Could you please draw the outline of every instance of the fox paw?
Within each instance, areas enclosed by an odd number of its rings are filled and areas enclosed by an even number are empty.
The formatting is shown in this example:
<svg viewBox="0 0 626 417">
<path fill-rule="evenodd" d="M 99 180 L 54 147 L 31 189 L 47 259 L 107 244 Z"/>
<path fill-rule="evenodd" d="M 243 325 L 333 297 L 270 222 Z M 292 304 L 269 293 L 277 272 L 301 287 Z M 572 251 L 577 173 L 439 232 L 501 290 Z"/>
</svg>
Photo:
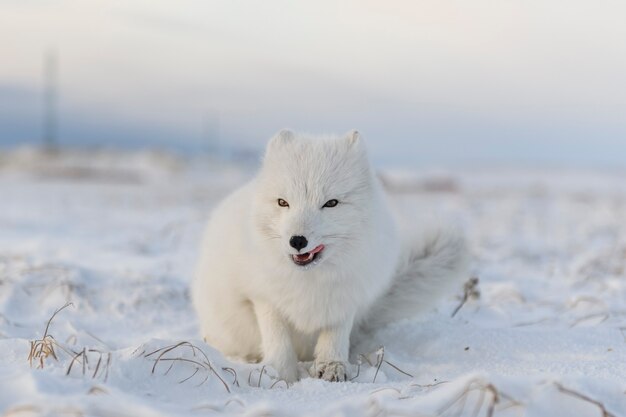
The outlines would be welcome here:
<svg viewBox="0 0 626 417">
<path fill-rule="evenodd" d="M 332 362 L 315 362 L 311 370 L 314 376 L 320 379 L 333 382 L 342 382 L 347 380 L 347 366 L 343 362 L 336 361 Z"/>
<path fill-rule="evenodd" d="M 278 374 L 278 378 L 283 380 L 288 383 L 296 382 L 299 378 L 299 374 L 298 369 L 297 362 L 293 361 L 275 361 L 268 363 Z"/>
</svg>

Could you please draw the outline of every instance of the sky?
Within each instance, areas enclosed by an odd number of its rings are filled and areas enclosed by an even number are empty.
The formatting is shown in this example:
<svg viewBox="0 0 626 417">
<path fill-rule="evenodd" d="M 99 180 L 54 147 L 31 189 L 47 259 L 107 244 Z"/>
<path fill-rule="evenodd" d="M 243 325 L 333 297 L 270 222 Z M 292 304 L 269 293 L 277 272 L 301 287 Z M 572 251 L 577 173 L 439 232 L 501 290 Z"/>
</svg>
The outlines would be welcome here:
<svg viewBox="0 0 626 417">
<path fill-rule="evenodd" d="M 168 147 L 194 151 L 214 146 L 260 149 L 271 135 L 283 127 L 315 133 L 343 132 L 356 128 L 362 133 L 376 162 L 401 165 L 512 164 L 622 166 L 626 164 L 626 8 L 624 1 L 536 0 L 411 1 L 325 0 L 306 2 L 287 1 L 195 0 L 0 0 L 0 147 L 39 142 L 42 135 L 43 70 L 45 53 L 55 52 L 58 62 L 58 101 L 59 141 L 66 145 L 143 146 Z"/>
</svg>

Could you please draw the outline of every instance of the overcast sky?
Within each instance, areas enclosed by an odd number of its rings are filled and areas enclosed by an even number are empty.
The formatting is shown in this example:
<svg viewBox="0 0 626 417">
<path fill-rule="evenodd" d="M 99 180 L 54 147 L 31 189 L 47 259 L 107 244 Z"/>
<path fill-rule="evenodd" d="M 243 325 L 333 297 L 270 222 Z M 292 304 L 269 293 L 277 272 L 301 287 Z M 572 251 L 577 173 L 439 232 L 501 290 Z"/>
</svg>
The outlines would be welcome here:
<svg viewBox="0 0 626 417">
<path fill-rule="evenodd" d="M 208 142 L 207 136 L 217 129 L 221 141 L 258 148 L 278 129 L 286 127 L 314 132 L 342 132 L 357 127 L 366 139 L 375 159 L 384 163 L 417 164 L 489 163 L 530 163 L 572 165 L 626 165 L 626 3 L 622 1 L 595 0 L 351 1 L 130 0 L 108 1 L 64 0 L 0 1 L 0 145 L 37 141 L 41 134 L 41 100 L 44 51 L 56 49 L 59 61 L 59 110 L 61 140 L 67 143 L 134 145 L 155 143 L 191 149 Z"/>
</svg>

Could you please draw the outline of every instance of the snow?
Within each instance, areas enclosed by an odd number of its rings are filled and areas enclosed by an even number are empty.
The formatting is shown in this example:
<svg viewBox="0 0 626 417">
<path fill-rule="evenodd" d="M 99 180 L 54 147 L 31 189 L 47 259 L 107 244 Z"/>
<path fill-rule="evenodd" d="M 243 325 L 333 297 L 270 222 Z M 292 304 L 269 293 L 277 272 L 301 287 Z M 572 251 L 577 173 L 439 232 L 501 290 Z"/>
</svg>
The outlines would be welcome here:
<svg viewBox="0 0 626 417">
<path fill-rule="evenodd" d="M 289 388 L 276 378 L 272 368 L 230 361 L 201 340 L 187 291 L 202 229 L 211 207 L 231 190 L 251 176 L 254 168 L 196 157 L 190 161 L 160 153 L 68 152 L 51 155 L 28 149 L 0 154 L 0 414 L 7 416 L 186 416 L 190 415 L 309 416 L 474 416 L 520 416 L 593 416 L 626 414 L 626 184 L 623 173 L 532 169 L 488 169 L 382 173 L 396 206 L 414 213 L 435 213 L 463 225 L 473 248 L 473 275 L 479 277 L 479 297 L 470 297 L 453 318 L 463 289 L 443 301 L 437 310 L 418 320 L 404 320 L 381 331 L 357 349 L 363 355 L 353 362 L 353 382 L 331 383 L 306 377 Z M 52 346 L 58 359 L 28 360 L 32 342 L 38 347 Z M 45 339 L 45 326 L 54 312 L 71 302 L 52 319 Z M 306 376 L 307 363 L 301 365 L 301 375 Z"/>
</svg>

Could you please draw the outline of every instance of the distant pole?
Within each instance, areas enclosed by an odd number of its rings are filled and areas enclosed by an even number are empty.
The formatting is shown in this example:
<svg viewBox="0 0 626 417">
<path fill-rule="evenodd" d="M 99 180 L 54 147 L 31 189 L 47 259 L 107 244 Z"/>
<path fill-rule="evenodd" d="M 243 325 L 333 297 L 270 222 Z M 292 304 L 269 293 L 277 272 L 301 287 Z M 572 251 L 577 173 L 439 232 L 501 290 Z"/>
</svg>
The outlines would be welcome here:
<svg viewBox="0 0 626 417">
<path fill-rule="evenodd" d="M 55 150 L 58 145 L 58 120 L 57 111 L 58 89 L 58 60 L 56 50 L 50 50 L 46 52 L 44 60 L 44 90 L 43 129 L 43 145 L 48 150 Z"/>
</svg>

